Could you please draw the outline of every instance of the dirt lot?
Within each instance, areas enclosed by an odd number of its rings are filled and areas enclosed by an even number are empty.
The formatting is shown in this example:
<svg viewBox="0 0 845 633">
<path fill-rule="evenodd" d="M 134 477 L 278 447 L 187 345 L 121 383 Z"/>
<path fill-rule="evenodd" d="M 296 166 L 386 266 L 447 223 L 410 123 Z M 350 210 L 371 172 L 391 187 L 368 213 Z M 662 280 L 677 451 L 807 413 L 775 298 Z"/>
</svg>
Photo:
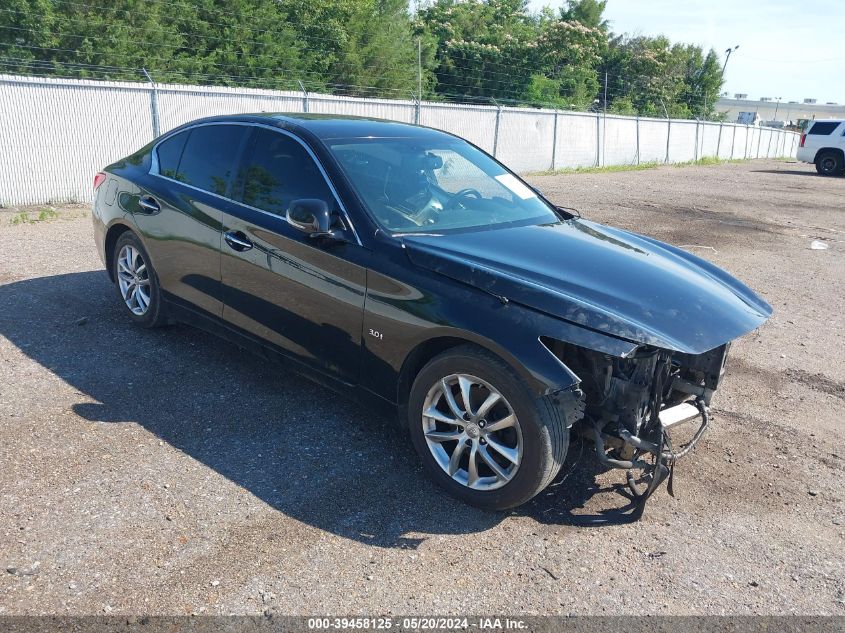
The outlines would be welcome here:
<svg viewBox="0 0 845 633">
<path fill-rule="evenodd" d="M 579 209 L 584 216 L 628 228 L 683 246 L 729 270 L 765 296 L 776 311 L 769 324 L 734 344 L 725 385 L 715 397 L 713 430 L 676 471 L 674 499 L 661 489 L 638 524 L 625 524 L 613 510 L 624 505 L 620 471 L 603 471 L 584 442 L 575 441 L 561 475 L 547 494 L 509 515 L 485 513 L 454 502 L 425 479 L 408 442 L 388 421 L 201 332 L 183 326 L 148 332 L 135 328 L 122 314 L 93 247 L 89 215 L 82 207 L 60 208 L 58 218 L 12 226 L 13 211 L 0 214 L 0 614 L 163 613 L 395 614 L 708 613 L 845 614 L 845 505 L 843 495 L 845 420 L 845 178 L 823 179 L 806 166 L 769 160 L 743 164 L 538 177 L 531 179 L 556 202 Z M 599 526 L 583 527 L 590 516 L 607 519 Z M 828 250 L 810 249 L 815 239 L 826 242 Z"/>
</svg>

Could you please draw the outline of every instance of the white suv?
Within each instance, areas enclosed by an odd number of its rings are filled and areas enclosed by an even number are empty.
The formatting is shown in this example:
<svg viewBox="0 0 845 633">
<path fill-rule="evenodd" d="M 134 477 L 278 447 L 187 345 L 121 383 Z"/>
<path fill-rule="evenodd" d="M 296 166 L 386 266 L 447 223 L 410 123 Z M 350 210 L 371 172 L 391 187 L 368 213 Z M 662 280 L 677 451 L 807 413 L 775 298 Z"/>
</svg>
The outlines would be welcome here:
<svg viewBox="0 0 845 633">
<path fill-rule="evenodd" d="M 809 121 L 807 131 L 801 135 L 800 143 L 797 152 L 797 159 L 803 162 L 814 163 L 819 174 L 827 176 L 842 175 L 845 171 L 845 120 L 830 120 Z"/>
</svg>

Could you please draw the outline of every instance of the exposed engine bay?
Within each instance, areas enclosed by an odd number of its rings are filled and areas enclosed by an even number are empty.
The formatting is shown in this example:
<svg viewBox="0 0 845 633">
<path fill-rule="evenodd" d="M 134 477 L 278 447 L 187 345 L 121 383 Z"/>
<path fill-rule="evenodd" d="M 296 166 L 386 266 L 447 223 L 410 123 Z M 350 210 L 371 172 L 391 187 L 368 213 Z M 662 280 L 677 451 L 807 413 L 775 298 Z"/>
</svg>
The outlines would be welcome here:
<svg viewBox="0 0 845 633">
<path fill-rule="evenodd" d="M 639 348 L 626 358 L 613 357 L 555 340 L 548 346 L 581 380 L 579 387 L 582 393 L 583 416 L 573 429 L 594 442 L 598 459 L 607 467 L 627 470 L 627 483 L 634 501 L 633 519 L 642 516 L 646 501 L 664 480 L 668 480 L 668 493 L 673 494 L 672 481 L 675 462 L 688 454 L 703 435 L 709 424 L 709 403 L 723 376 L 730 342 L 702 354 L 694 355 L 646 347 Z M 683 425 L 696 429 L 683 445 L 673 441 L 673 431 Z"/>
</svg>

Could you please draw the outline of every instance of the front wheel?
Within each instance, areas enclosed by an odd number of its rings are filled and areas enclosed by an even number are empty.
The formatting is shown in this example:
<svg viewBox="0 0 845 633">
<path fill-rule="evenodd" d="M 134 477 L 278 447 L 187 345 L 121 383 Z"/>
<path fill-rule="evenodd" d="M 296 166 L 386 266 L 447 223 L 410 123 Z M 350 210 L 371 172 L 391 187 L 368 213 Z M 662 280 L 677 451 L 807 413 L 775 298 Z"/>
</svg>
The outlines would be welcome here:
<svg viewBox="0 0 845 633">
<path fill-rule="evenodd" d="M 501 359 L 481 349 L 468 346 L 447 351 L 430 361 L 416 377 L 409 398 L 409 427 L 412 440 L 428 474 L 452 495 L 472 505 L 491 510 L 503 510 L 525 503 L 546 487 L 560 470 L 568 448 L 569 430 L 559 410 L 546 398 L 535 399 L 527 387 Z"/>
<path fill-rule="evenodd" d="M 832 176 L 841 175 L 845 169 L 845 164 L 843 164 L 843 157 L 840 153 L 831 151 L 821 152 L 817 158 L 815 164 L 818 173 L 825 176 Z"/>
</svg>

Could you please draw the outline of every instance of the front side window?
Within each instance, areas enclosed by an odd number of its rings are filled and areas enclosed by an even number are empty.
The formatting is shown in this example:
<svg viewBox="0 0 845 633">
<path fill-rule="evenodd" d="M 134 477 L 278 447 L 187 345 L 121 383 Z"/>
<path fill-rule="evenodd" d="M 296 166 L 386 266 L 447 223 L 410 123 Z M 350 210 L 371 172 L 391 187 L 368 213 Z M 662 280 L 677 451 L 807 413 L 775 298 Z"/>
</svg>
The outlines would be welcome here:
<svg viewBox="0 0 845 633">
<path fill-rule="evenodd" d="M 326 201 L 333 208 L 333 195 L 317 165 L 302 145 L 294 139 L 284 134 L 263 128 L 256 128 L 240 172 L 240 190 L 235 197 L 245 204 L 284 217 L 293 199 L 314 198 Z"/>
<path fill-rule="evenodd" d="M 839 126 L 839 122 L 816 122 L 809 131 L 809 135 L 829 135 Z"/>
<path fill-rule="evenodd" d="M 329 148 L 339 162 L 371 214 L 380 225 L 392 232 L 436 232 L 526 224 L 556 223 L 560 218 L 533 190 L 487 155 L 465 142 L 447 137 L 433 136 L 428 139 L 383 138 L 379 139 L 339 139 L 330 143 Z"/>
<path fill-rule="evenodd" d="M 191 129 L 179 163 L 175 179 L 198 188 L 226 197 L 232 176 L 233 163 L 241 143 L 249 128 L 241 125 L 207 125 Z"/>
</svg>

